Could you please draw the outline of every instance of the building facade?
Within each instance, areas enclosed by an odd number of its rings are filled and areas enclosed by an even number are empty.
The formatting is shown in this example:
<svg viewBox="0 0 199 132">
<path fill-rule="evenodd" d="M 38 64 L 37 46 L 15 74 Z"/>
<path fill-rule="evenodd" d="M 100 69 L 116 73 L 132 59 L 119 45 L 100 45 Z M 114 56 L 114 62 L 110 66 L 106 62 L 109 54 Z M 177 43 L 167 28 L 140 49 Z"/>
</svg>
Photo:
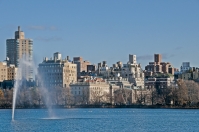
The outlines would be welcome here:
<svg viewBox="0 0 199 132">
<path fill-rule="evenodd" d="M 73 63 L 66 59 L 62 59 L 61 56 L 62 55 L 58 52 L 54 53 L 54 59 L 47 60 L 49 59 L 47 58 L 45 58 L 42 63 L 39 64 L 38 71 L 38 77 L 37 77 L 39 82 L 39 86 L 50 87 L 68 87 L 71 82 L 76 82 L 77 80 L 77 65 Z"/>
<path fill-rule="evenodd" d="M 109 98 L 107 98 L 110 94 L 109 83 L 99 78 L 97 79 L 98 78 L 90 80 L 86 80 L 83 82 L 78 82 L 72 83 L 70 84 L 70 88 L 71 94 L 73 98 L 75 104 L 95 104 L 108 103 L 110 102 Z"/>
<path fill-rule="evenodd" d="M 147 89 L 156 88 L 156 89 L 167 88 L 167 87 L 172 85 L 173 83 L 174 85 L 174 77 L 172 76 L 170 77 L 152 77 L 148 78 L 145 82 L 145 86 Z"/>
<path fill-rule="evenodd" d="M 8 76 L 7 69 L 7 63 L 5 62 L 0 62 L 0 82 L 4 82 L 2 81 L 7 80 L 7 74 Z"/>
</svg>

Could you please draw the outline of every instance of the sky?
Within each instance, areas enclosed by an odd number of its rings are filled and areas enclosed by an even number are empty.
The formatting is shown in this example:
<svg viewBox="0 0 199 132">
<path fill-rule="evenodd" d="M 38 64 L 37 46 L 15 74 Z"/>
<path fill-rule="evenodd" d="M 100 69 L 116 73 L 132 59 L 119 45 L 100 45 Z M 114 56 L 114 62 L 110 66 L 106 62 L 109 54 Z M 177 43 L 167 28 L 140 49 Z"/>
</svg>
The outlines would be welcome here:
<svg viewBox="0 0 199 132">
<path fill-rule="evenodd" d="M 33 47 L 34 59 L 36 64 L 41 63 L 44 57 L 52 57 L 54 52 L 61 52 L 63 59 L 68 55 L 72 60 L 72 57 L 80 56 L 94 64 L 106 60 L 110 66 L 118 61 L 122 61 L 124 64 L 127 63 L 129 54 L 133 54 L 137 55 L 137 62 L 142 64 L 143 69 L 148 63 L 153 61 L 153 55 L 156 53 L 162 54 L 164 62 L 171 62 L 175 68 L 180 68 L 182 62 L 190 62 L 192 67 L 193 66 L 199 67 L 198 53 L 199 45 L 199 0 L 169 0 L 165 1 L 155 0 L 122 0 L 60 0 L 56 1 L 52 0 L 22 0 L 18 1 L 12 0 L 0 0 L 0 62 L 6 59 L 6 39 L 14 38 L 14 33 L 17 29 L 18 26 L 21 26 L 21 30 L 25 32 L 25 37 L 33 39 Z"/>
</svg>

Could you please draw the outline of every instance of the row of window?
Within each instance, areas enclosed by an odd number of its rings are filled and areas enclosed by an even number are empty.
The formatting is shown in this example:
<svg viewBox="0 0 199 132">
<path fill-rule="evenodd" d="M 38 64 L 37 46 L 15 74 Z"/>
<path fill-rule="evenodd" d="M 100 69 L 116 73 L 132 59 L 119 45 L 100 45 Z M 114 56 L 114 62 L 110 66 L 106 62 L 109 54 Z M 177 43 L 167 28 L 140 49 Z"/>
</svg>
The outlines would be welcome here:
<svg viewBox="0 0 199 132">
<path fill-rule="evenodd" d="M 108 88 L 96 87 L 90 87 L 90 89 L 96 90 L 100 90 L 105 89 L 103 90 L 108 90 Z M 74 90 L 79 90 L 77 89 L 81 90 L 79 89 L 84 89 L 84 87 L 73 87 Z"/>
<path fill-rule="evenodd" d="M 64 67 L 64 65 L 40 65 L 40 67 Z M 76 68 L 76 66 L 72 66 L 69 68 Z M 67 66 L 68 68 L 70 67 L 68 66 Z"/>
<path fill-rule="evenodd" d="M 80 96 L 81 92 L 82 91 L 71 91 L 71 94 L 78 95 L 79 94 Z"/>
</svg>

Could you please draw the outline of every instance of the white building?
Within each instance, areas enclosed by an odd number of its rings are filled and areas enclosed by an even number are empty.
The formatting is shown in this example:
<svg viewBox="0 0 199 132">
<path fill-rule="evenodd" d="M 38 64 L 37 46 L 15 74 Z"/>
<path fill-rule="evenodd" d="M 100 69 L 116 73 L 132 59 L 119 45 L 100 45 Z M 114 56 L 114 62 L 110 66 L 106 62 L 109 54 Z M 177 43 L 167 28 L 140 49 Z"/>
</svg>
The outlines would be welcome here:
<svg viewBox="0 0 199 132">
<path fill-rule="evenodd" d="M 136 55 L 133 55 L 129 54 L 129 62 L 127 64 L 123 65 L 122 71 L 122 75 L 120 75 L 124 78 L 128 78 L 129 82 L 133 83 L 134 85 L 135 86 L 142 89 L 144 88 L 144 73 L 142 69 L 140 64 L 137 64 L 136 59 Z"/>
<path fill-rule="evenodd" d="M 70 84 L 70 89 L 74 104 L 96 104 L 109 103 L 110 101 L 108 97 L 110 94 L 109 83 L 104 81 L 104 80 L 100 78 L 98 78 L 91 80 L 87 80 L 84 82 L 75 82 Z"/>
<path fill-rule="evenodd" d="M 38 71 L 38 78 L 37 76 L 40 85 L 42 85 L 46 87 L 57 87 L 55 86 L 63 87 L 67 87 L 72 82 L 76 82 L 77 80 L 77 69 L 76 64 L 74 64 L 66 59 L 63 59 L 62 61 L 61 54 L 57 52 L 58 53 L 54 53 L 54 59 L 47 60 L 49 59 L 47 58 L 45 58 L 42 63 L 39 64 Z"/>
</svg>

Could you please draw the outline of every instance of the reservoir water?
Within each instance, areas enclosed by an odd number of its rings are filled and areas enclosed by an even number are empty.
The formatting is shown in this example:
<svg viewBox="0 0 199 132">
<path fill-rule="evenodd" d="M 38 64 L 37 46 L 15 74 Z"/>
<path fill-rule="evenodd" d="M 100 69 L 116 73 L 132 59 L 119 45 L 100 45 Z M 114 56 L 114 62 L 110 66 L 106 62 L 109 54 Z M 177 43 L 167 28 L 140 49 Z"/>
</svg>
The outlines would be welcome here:
<svg viewBox="0 0 199 132">
<path fill-rule="evenodd" d="M 15 119 L 13 122 L 11 118 L 12 110 L 0 109 L 0 132 L 59 132 L 63 132 L 67 131 L 72 132 L 93 132 L 97 131 L 102 132 L 156 132 L 154 131 L 161 132 L 169 131 L 182 132 L 182 131 L 189 132 L 195 132 L 199 131 L 199 110 L 193 109 L 132 109 L 128 108 L 124 109 L 107 109 L 103 108 L 97 109 L 98 108 L 91 109 L 84 108 L 80 109 L 54 109 L 54 116 L 49 118 L 47 109 L 17 109 L 15 113 Z"/>
</svg>

